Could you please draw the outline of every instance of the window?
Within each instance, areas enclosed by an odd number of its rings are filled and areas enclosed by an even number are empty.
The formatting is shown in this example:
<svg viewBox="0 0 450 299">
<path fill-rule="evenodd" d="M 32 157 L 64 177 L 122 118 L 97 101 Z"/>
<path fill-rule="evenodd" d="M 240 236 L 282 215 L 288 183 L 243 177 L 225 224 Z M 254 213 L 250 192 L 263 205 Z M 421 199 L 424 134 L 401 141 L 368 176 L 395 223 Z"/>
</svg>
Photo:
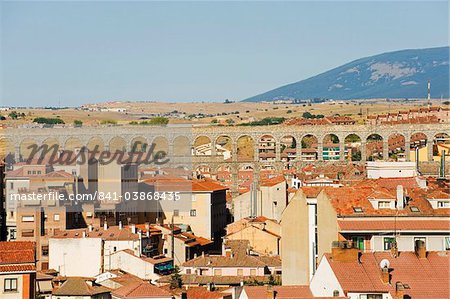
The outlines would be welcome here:
<svg viewBox="0 0 450 299">
<path fill-rule="evenodd" d="M 352 240 L 353 244 L 359 249 L 364 250 L 364 242 L 365 238 L 363 237 L 353 237 Z"/>
<path fill-rule="evenodd" d="M 9 239 L 11 240 L 15 240 L 16 238 L 16 229 L 10 229 L 9 234 Z"/>
<path fill-rule="evenodd" d="M 60 215 L 58 214 L 54 214 L 53 218 L 55 222 L 56 221 L 60 221 Z"/>
<path fill-rule="evenodd" d="M 49 246 L 47 245 L 43 245 L 41 248 L 42 257 L 43 256 L 48 256 L 49 252 Z"/>
<path fill-rule="evenodd" d="M 237 276 L 243 276 L 243 269 L 237 269 Z"/>
<path fill-rule="evenodd" d="M 221 269 L 214 269 L 214 276 L 221 276 L 222 274 L 222 273 Z"/>
<path fill-rule="evenodd" d="M 390 250 L 392 247 L 393 242 L 394 244 L 395 239 L 392 237 L 386 237 L 383 239 L 384 243 L 384 250 Z"/>
<path fill-rule="evenodd" d="M 22 216 L 22 222 L 34 222 L 34 215 L 29 215 L 27 216 Z"/>
<path fill-rule="evenodd" d="M 390 208 L 390 202 L 388 201 L 378 201 L 378 209 L 389 208 Z"/>
<path fill-rule="evenodd" d="M 186 274 L 191 274 L 191 269 L 186 269 Z"/>
<path fill-rule="evenodd" d="M 382 294 L 361 294 L 360 296 L 359 294 L 359 299 L 381 299 L 383 298 Z"/>
<path fill-rule="evenodd" d="M 357 213 L 363 213 L 363 209 L 360 207 L 353 207 L 354 212 Z"/>
<path fill-rule="evenodd" d="M 445 250 L 450 250 L 450 237 L 445 237 L 445 241 L 444 239 L 445 245 Z"/>
<path fill-rule="evenodd" d="M 256 269 L 250 269 L 250 276 L 256 276 Z"/>
<path fill-rule="evenodd" d="M 14 184 L 12 181 L 10 184 L 10 189 L 14 189 Z"/>
<path fill-rule="evenodd" d="M 22 230 L 21 236 L 24 237 L 34 237 L 34 230 L 32 229 L 24 229 L 26 230 Z"/>
<path fill-rule="evenodd" d="M 17 292 L 17 278 L 5 278 L 4 281 L 4 291 L 7 292 Z"/>
<path fill-rule="evenodd" d="M 420 209 L 419 208 L 415 206 L 411 206 L 410 208 L 411 212 L 418 213 L 416 212 L 420 212 Z"/>
<path fill-rule="evenodd" d="M 178 217 L 179 215 L 179 210 L 174 210 L 173 215 L 175 216 L 173 217 Z"/>
<path fill-rule="evenodd" d="M 190 210 L 190 215 L 191 217 L 195 217 L 196 215 L 196 211 L 197 210 L 194 209 Z"/>
</svg>

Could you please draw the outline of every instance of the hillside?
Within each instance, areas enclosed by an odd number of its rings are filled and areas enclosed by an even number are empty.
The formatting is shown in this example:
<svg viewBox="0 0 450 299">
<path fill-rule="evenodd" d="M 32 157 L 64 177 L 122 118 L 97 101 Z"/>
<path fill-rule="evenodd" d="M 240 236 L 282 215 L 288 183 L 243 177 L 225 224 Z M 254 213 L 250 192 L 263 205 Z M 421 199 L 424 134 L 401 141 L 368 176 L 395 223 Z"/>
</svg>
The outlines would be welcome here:
<svg viewBox="0 0 450 299">
<path fill-rule="evenodd" d="M 333 99 L 396 98 L 427 98 L 427 81 L 431 80 L 431 98 L 449 98 L 449 47 L 434 48 L 406 50 L 386 53 L 356 60 L 305 80 L 280 87 L 244 100 L 248 102 L 270 101 L 276 99 L 290 98 L 299 99 L 328 98 Z"/>
</svg>

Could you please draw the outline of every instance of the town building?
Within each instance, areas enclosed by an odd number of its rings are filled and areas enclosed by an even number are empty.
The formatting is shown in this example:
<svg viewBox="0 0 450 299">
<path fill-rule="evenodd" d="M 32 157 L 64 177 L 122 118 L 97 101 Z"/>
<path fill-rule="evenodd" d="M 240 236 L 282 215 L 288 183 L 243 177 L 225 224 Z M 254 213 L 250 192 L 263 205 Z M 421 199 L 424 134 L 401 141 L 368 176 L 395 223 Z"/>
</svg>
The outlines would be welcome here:
<svg viewBox="0 0 450 299">
<path fill-rule="evenodd" d="M 450 250 L 450 240 L 448 236 L 450 232 L 450 196 L 447 182 L 428 179 L 426 186 L 415 177 L 408 178 L 380 178 L 376 180 L 366 180 L 354 185 L 337 188 L 329 187 L 305 187 L 300 189 L 293 198 L 283 214 L 281 222 L 283 273 L 283 283 L 287 285 L 308 284 L 316 271 L 318 262 L 325 253 L 331 252 L 333 240 L 345 240 L 354 242 L 361 250 L 370 252 L 389 251 L 395 243 L 399 251 L 404 252 L 413 251 L 416 240 L 423 240 L 430 251 L 443 251 Z"/>
<path fill-rule="evenodd" d="M 417 240 L 414 251 L 395 253 L 395 251 L 379 252 L 362 252 L 345 244 L 337 244 L 332 249 L 331 253 L 324 254 L 318 267 L 317 271 L 311 281 L 310 287 L 314 296 L 344 296 L 351 299 L 368 298 L 382 299 L 413 298 L 450 298 L 449 275 L 448 266 L 450 262 L 449 251 L 427 251 L 424 241 Z"/>
<path fill-rule="evenodd" d="M 16 299 L 20 298 L 25 299 L 31 299 L 35 298 L 36 272 L 36 245 L 34 242 L 18 241 L 12 242 L 0 242 L 0 298 L 5 299 Z"/>
</svg>

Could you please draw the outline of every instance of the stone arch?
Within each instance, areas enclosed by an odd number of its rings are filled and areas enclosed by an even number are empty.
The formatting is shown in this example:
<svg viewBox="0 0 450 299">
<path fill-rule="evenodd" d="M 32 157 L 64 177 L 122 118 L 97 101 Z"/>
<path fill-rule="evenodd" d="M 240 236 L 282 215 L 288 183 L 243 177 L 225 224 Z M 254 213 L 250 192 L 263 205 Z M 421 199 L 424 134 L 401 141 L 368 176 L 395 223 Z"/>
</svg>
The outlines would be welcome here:
<svg viewBox="0 0 450 299">
<path fill-rule="evenodd" d="M 112 138 L 109 141 L 109 151 L 113 153 L 116 152 L 126 152 L 128 151 L 127 147 L 127 143 L 125 139 L 121 137 L 117 136 Z"/>
<path fill-rule="evenodd" d="M 232 169 L 230 165 L 228 164 L 219 164 L 216 171 L 217 173 L 217 180 L 226 186 L 230 187 L 232 182 Z"/>
<path fill-rule="evenodd" d="M 86 146 L 89 151 L 93 151 L 96 150 L 100 152 L 105 150 L 105 145 L 104 141 L 101 137 L 97 136 L 94 136 L 90 138 L 87 143 Z"/>
<path fill-rule="evenodd" d="M 270 134 L 264 134 L 266 135 L 261 135 L 258 140 L 258 153 L 259 161 L 262 162 L 268 162 L 275 161 L 276 159 L 276 140 L 274 136 Z"/>
<path fill-rule="evenodd" d="M 332 160 L 330 161 L 340 160 L 340 146 L 339 137 L 335 134 L 331 133 L 325 135 L 322 140 L 323 152 L 323 160 L 327 160 L 325 161 Z"/>
<path fill-rule="evenodd" d="M 161 151 L 167 153 L 169 153 L 169 143 L 166 137 L 162 136 L 155 136 L 152 141 L 152 145 L 154 148 L 153 152 L 156 153 Z"/>
<path fill-rule="evenodd" d="M 195 167 L 195 173 L 198 179 L 199 178 L 213 178 L 213 171 L 211 166 L 207 164 L 200 164 Z"/>
<path fill-rule="evenodd" d="M 132 139 L 131 142 L 130 146 L 131 152 L 145 152 L 149 150 L 149 146 L 148 142 L 146 138 L 142 136 L 137 136 Z"/>
<path fill-rule="evenodd" d="M 66 151 L 74 152 L 81 149 L 84 146 L 82 140 L 76 137 L 69 137 L 69 138 L 65 140 L 63 149 Z"/>
<path fill-rule="evenodd" d="M 178 156 L 183 156 L 190 157 L 191 153 L 191 147 L 189 138 L 185 136 L 177 136 L 173 141 L 173 155 Z"/>
<path fill-rule="evenodd" d="M 428 161 L 427 152 L 428 137 L 425 133 L 421 132 L 415 132 L 410 135 L 410 160 L 415 162 L 417 158 L 421 161 Z"/>
<path fill-rule="evenodd" d="M 213 145 L 211 139 L 207 136 L 197 136 L 194 141 L 193 145 L 192 152 L 194 156 L 211 156 L 213 153 Z"/>
<path fill-rule="evenodd" d="M 362 141 L 361 137 L 357 134 L 353 133 L 347 135 L 344 139 L 345 149 L 348 154 L 345 157 L 347 161 L 361 161 L 362 159 L 362 153 L 361 151 Z"/>
<path fill-rule="evenodd" d="M 394 133 L 388 136 L 388 152 L 389 158 L 390 160 L 399 161 L 405 161 L 408 159 L 405 155 L 406 150 L 405 149 L 406 143 L 406 139 L 404 135 L 400 133 Z"/>
<path fill-rule="evenodd" d="M 383 138 L 380 134 L 374 133 L 369 135 L 368 135 L 366 139 L 366 146 L 367 160 L 371 161 L 376 160 L 382 160 L 383 158 L 383 142 L 384 142 Z"/>
<path fill-rule="evenodd" d="M 302 136 L 301 141 L 301 146 L 302 150 L 301 155 L 301 161 L 314 161 L 318 159 L 318 140 L 319 140 L 317 136 L 313 134 L 306 134 Z"/>
<path fill-rule="evenodd" d="M 255 146 L 253 138 L 249 135 L 242 135 L 237 138 L 236 142 L 237 150 L 237 161 L 253 161 L 254 157 Z"/>
<path fill-rule="evenodd" d="M 13 154 L 15 153 L 15 149 L 14 144 L 12 140 L 8 138 L 0 138 L 0 158 L 2 158 L 8 156 L 9 154 Z"/>
<path fill-rule="evenodd" d="M 434 161 L 441 161 L 441 158 L 444 157 L 445 161 L 450 161 L 450 134 L 441 132 L 434 135 L 433 146 L 433 157 L 432 157 Z"/>
<path fill-rule="evenodd" d="M 227 135 L 221 135 L 216 138 L 215 142 L 216 150 L 216 154 L 222 156 L 224 160 L 231 160 L 232 156 L 233 146 L 233 142 L 231 137 Z"/>
<path fill-rule="evenodd" d="M 288 163 L 296 159 L 297 157 L 297 139 L 292 135 L 284 135 L 280 140 L 280 146 L 281 160 Z"/>
<path fill-rule="evenodd" d="M 253 164 L 249 163 L 244 163 L 239 165 L 238 170 L 238 187 L 240 192 L 246 191 L 250 190 L 252 184 L 255 178 L 254 176 L 255 172 L 255 168 Z"/>
</svg>

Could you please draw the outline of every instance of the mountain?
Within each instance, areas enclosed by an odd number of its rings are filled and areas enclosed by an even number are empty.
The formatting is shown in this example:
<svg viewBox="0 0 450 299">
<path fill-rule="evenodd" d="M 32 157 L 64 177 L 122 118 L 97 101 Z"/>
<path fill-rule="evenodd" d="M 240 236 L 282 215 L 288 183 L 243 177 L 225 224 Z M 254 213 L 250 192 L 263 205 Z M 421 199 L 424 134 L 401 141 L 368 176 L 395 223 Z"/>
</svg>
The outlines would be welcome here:
<svg viewBox="0 0 450 299">
<path fill-rule="evenodd" d="M 307 79 L 280 87 L 244 100 L 248 102 L 270 101 L 276 99 L 290 98 L 299 99 L 326 98 L 331 99 L 359 99 L 382 98 L 427 98 L 427 81 L 431 80 L 431 98 L 449 98 L 449 55 L 450 47 L 440 47 L 438 48 L 414 49 L 391 52 L 381 54 L 356 60 L 341 66 Z"/>
</svg>

